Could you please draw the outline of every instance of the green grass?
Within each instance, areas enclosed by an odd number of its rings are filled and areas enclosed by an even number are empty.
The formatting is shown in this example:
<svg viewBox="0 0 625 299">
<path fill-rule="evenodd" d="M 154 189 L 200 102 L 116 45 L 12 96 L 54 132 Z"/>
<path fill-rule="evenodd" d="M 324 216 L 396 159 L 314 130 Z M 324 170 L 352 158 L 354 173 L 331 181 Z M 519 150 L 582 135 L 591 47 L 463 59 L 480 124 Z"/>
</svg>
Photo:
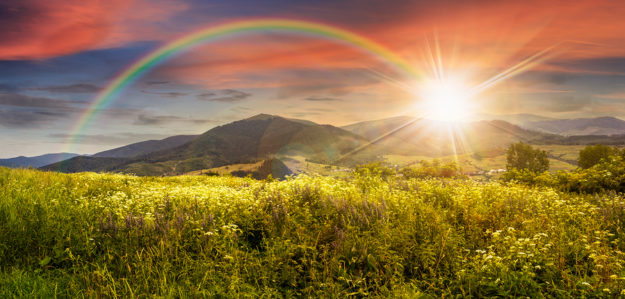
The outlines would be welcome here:
<svg viewBox="0 0 625 299">
<path fill-rule="evenodd" d="M 485 171 L 502 169 L 506 169 L 506 162 L 505 149 L 500 150 L 478 155 L 474 154 L 461 154 L 457 156 L 445 156 L 436 158 L 445 161 L 457 161 L 460 167 L 467 173 L 474 173 L 480 171 Z M 580 150 L 586 146 L 570 145 L 536 145 L 534 147 L 547 151 L 549 155 L 555 158 L 549 158 L 550 164 L 549 170 L 552 172 L 563 170 L 571 171 L 577 167 L 573 162 L 577 160 Z M 432 160 L 435 158 L 422 156 L 385 155 L 384 157 L 387 162 L 394 165 L 404 166 L 415 163 L 421 160 Z"/>
<path fill-rule="evenodd" d="M 551 189 L 493 182 L 482 183 L 469 180 L 408 180 L 396 177 L 360 177 L 340 178 L 301 176 L 283 181 L 260 181 L 231 177 L 185 176 L 161 178 L 87 173 L 70 175 L 46 172 L 0 168 L 0 297 L 291 297 L 296 296 L 342 298 L 348 296 L 397 297 L 440 296 L 485 297 L 489 296 L 532 297 L 610 297 L 625 293 L 625 246 L 622 225 L 625 214 L 625 198 L 615 194 L 583 195 L 557 192 Z"/>
</svg>

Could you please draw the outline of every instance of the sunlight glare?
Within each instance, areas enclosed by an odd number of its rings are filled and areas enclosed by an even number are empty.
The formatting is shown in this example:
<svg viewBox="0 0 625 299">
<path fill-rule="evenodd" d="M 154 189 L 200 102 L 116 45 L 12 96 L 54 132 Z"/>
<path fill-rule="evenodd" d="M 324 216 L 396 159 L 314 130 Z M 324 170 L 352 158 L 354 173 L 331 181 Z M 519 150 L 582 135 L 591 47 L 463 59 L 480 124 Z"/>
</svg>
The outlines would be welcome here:
<svg viewBox="0 0 625 299">
<path fill-rule="evenodd" d="M 470 105 L 471 91 L 461 80 L 449 78 L 442 80 L 430 81 L 421 89 L 420 96 L 422 100 L 422 105 L 421 109 L 424 113 L 426 118 L 442 121 L 451 122 L 462 122 L 468 120 L 472 110 Z"/>
</svg>

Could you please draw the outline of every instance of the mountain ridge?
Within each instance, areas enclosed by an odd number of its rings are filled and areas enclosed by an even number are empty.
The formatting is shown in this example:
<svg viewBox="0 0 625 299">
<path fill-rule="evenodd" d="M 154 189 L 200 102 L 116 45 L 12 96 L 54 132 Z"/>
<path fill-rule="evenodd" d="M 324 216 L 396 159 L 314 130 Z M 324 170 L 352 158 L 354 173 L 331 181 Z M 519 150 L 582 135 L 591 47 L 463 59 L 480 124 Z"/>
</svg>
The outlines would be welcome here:
<svg viewBox="0 0 625 299">
<path fill-rule="evenodd" d="M 177 135 L 158 140 L 148 140 L 131 144 L 125 146 L 119 147 L 104 151 L 91 155 L 92 157 L 113 158 L 127 158 L 146 154 L 157 151 L 173 148 L 183 144 L 195 138 L 200 135 Z"/>
<path fill-rule="evenodd" d="M 307 161 L 330 165 L 352 165 L 369 162 L 390 154 L 412 156 L 437 157 L 467 153 L 502 153 L 510 143 L 521 141 L 534 144 L 579 145 L 599 143 L 612 145 L 625 144 L 625 135 L 615 135 L 565 136 L 532 130 L 501 120 L 480 121 L 461 124 L 456 124 L 403 116 L 360 122 L 340 127 L 318 124 L 307 120 L 293 119 L 267 114 L 259 114 L 248 118 L 235 121 L 213 128 L 199 135 L 182 135 L 166 138 L 160 141 L 178 138 L 189 138 L 186 142 L 135 156 L 110 157 L 94 156 L 80 156 L 41 168 L 66 172 L 95 171 L 126 172 L 141 175 L 175 175 L 230 165 L 256 163 L 273 159 L 289 161 L 293 157 L 301 157 Z"/>
<path fill-rule="evenodd" d="M 38 168 L 47 165 L 78 156 L 80 154 L 70 153 L 51 153 L 41 155 L 28 157 L 24 156 L 13 157 L 13 158 L 0 159 L 0 166 L 10 167 L 12 168 L 31 167 Z"/>
<path fill-rule="evenodd" d="M 89 171 L 116 171 L 133 173 L 141 175 L 178 174 L 200 169 L 206 169 L 236 163 L 245 163 L 288 155 L 301 155 L 311 160 L 327 162 L 335 160 L 343 154 L 367 142 L 365 138 L 331 125 L 320 125 L 309 121 L 295 120 L 268 114 L 261 114 L 215 127 L 198 136 L 190 141 L 176 147 L 129 158 L 112 158 L 84 157 L 72 159 L 44 167 L 44 169 L 66 172 Z"/>
</svg>

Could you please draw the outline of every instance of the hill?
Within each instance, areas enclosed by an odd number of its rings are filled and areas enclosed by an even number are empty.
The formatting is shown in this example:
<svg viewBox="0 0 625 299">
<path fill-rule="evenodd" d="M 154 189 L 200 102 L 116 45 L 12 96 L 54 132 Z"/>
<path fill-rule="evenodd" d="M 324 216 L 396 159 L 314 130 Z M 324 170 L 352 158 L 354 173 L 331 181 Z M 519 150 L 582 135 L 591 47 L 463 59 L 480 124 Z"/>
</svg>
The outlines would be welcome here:
<svg viewBox="0 0 625 299">
<path fill-rule="evenodd" d="M 254 178 L 260 180 L 268 178 L 270 174 L 273 178 L 280 179 L 284 179 L 288 175 L 293 173 L 281 160 L 277 159 L 267 159 L 260 163 L 259 162 L 259 166 L 254 169 L 248 170 L 242 170 L 231 172 L 231 174 L 240 177 L 245 177 L 249 175 Z"/>
<path fill-rule="evenodd" d="M 4 159 L 0 159 L 0 166 L 15 168 L 22 168 L 29 167 L 38 168 L 43 166 L 61 161 L 72 158 L 78 156 L 78 154 L 68 153 L 54 153 L 52 154 L 48 154 L 37 156 L 29 157 L 21 156 L 13 158 Z"/>
<path fill-rule="evenodd" d="M 135 143 L 94 154 L 92 157 L 105 158 L 126 158 L 143 155 L 158 151 L 174 148 L 190 141 L 197 137 L 199 135 L 178 135 L 159 140 L 151 140 Z"/>
<path fill-rule="evenodd" d="M 192 171 L 184 174 L 186 175 L 207 175 L 211 176 L 220 175 L 232 175 L 238 177 L 245 177 L 250 176 L 259 180 L 266 179 L 270 175 L 274 178 L 279 179 L 283 179 L 288 175 L 293 174 L 293 171 L 287 167 L 285 163 L 278 159 L 272 158 L 274 159 L 268 159 L 252 163 L 246 163 L 232 164 L 208 169 Z"/>
<path fill-rule="evenodd" d="M 625 134 L 625 121 L 612 117 L 599 117 L 597 118 L 560 119 L 554 120 L 533 121 L 522 124 L 525 127 L 534 130 L 568 136 L 577 135 L 620 135 Z"/>
<path fill-rule="evenodd" d="M 535 140 L 549 139 L 552 135 L 530 131 L 501 120 L 483 121 L 459 124 L 454 124 L 403 116 L 358 123 L 342 127 L 347 130 L 365 137 L 375 142 L 378 146 L 378 150 L 382 150 L 386 154 L 393 154 L 438 157 L 458 153 L 465 153 L 485 151 L 490 151 L 507 147 L 510 143 L 518 141 L 531 142 Z"/>
<path fill-rule="evenodd" d="M 478 119 L 489 121 L 494 120 L 502 120 L 519 126 L 523 126 L 528 123 L 542 121 L 549 121 L 555 119 L 533 114 L 521 113 L 519 114 L 502 114 L 498 115 L 492 114 L 482 114 L 478 116 Z"/>
<path fill-rule="evenodd" d="M 278 116 L 260 114 L 253 117 L 216 127 L 177 147 L 128 158 L 107 158 L 93 157 L 73 159 L 45 167 L 44 169 L 66 172 L 95 171 L 110 171 L 132 173 L 140 175 L 169 175 L 185 173 L 195 170 L 206 169 L 237 163 L 249 163 L 276 157 L 276 158 L 294 155 L 302 156 L 312 161 L 331 162 L 361 145 L 367 143 L 366 139 L 350 132 L 330 125 L 321 125 L 308 121 L 288 119 Z"/>
<path fill-rule="evenodd" d="M 484 120 L 502 120 L 517 125 L 526 129 L 548 133 L 569 136 L 574 136 L 578 135 L 582 136 L 597 135 L 611 136 L 612 135 L 625 135 L 625 121 L 614 117 L 579 118 L 569 119 L 555 119 L 537 115 L 529 114 L 490 115 L 484 114 L 479 117 Z"/>
</svg>

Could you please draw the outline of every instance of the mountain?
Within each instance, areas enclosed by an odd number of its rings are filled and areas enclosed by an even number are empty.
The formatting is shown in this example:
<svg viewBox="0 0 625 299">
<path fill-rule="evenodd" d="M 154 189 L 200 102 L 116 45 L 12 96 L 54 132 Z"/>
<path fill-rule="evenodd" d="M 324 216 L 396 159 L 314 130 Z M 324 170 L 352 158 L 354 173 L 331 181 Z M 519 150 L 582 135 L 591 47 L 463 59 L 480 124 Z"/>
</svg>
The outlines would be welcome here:
<svg viewBox="0 0 625 299">
<path fill-rule="evenodd" d="M 529 129 L 568 136 L 579 135 L 616 135 L 625 134 L 625 121 L 614 117 L 599 117 L 597 118 L 560 119 L 552 120 L 547 120 L 527 122 L 523 126 Z"/>
<path fill-rule="evenodd" d="M 94 154 L 92 157 L 104 158 L 128 158 L 147 154 L 158 151 L 174 148 L 195 139 L 198 135 L 178 135 L 159 140 L 150 140 L 136 143 L 105 151 Z"/>
<path fill-rule="evenodd" d="M 502 120 L 519 126 L 526 129 L 565 136 L 576 136 L 603 135 L 607 136 L 614 135 L 621 135 L 625 134 L 625 121 L 614 117 L 581 118 L 571 119 L 557 119 L 531 114 L 518 114 L 496 115 L 482 114 L 479 118 L 485 120 Z"/>
<path fill-rule="evenodd" d="M 19 157 L 4 159 L 0 159 L 0 166 L 12 167 L 13 168 L 31 167 L 38 168 L 43 166 L 61 161 L 72 158 L 78 156 L 78 154 L 68 153 L 54 153 L 52 154 L 47 154 L 38 156 L 30 157 L 19 156 Z"/>
<path fill-rule="evenodd" d="M 411 155 L 435 157 L 449 155 L 455 152 L 460 153 L 488 151 L 495 149 L 503 149 L 513 142 L 520 141 L 529 142 L 551 138 L 550 134 L 533 132 L 501 120 L 485 121 L 457 124 L 401 116 L 385 119 L 358 123 L 342 127 L 347 130 L 360 135 L 377 144 L 378 148 L 388 154 Z"/>
<path fill-rule="evenodd" d="M 500 115 L 488 114 L 482 114 L 477 117 L 478 119 L 483 120 L 489 121 L 494 120 L 502 120 L 507 122 L 513 124 L 523 127 L 525 124 L 533 122 L 546 121 L 555 120 L 555 119 L 538 115 L 522 113 L 523 114 L 504 114 Z"/>
<path fill-rule="evenodd" d="M 91 171 L 108 171 L 132 173 L 139 175 L 169 175 L 185 173 L 195 170 L 212 168 L 230 164 L 254 162 L 276 157 L 301 156 L 312 161 L 328 163 L 336 160 L 367 142 L 367 139 L 342 129 L 329 125 L 320 125 L 309 121 L 288 119 L 283 117 L 265 114 L 260 114 L 253 117 L 216 127 L 179 146 L 138 156 L 122 158 L 79 157 L 44 167 L 44 169 L 68 172 Z"/>
</svg>

